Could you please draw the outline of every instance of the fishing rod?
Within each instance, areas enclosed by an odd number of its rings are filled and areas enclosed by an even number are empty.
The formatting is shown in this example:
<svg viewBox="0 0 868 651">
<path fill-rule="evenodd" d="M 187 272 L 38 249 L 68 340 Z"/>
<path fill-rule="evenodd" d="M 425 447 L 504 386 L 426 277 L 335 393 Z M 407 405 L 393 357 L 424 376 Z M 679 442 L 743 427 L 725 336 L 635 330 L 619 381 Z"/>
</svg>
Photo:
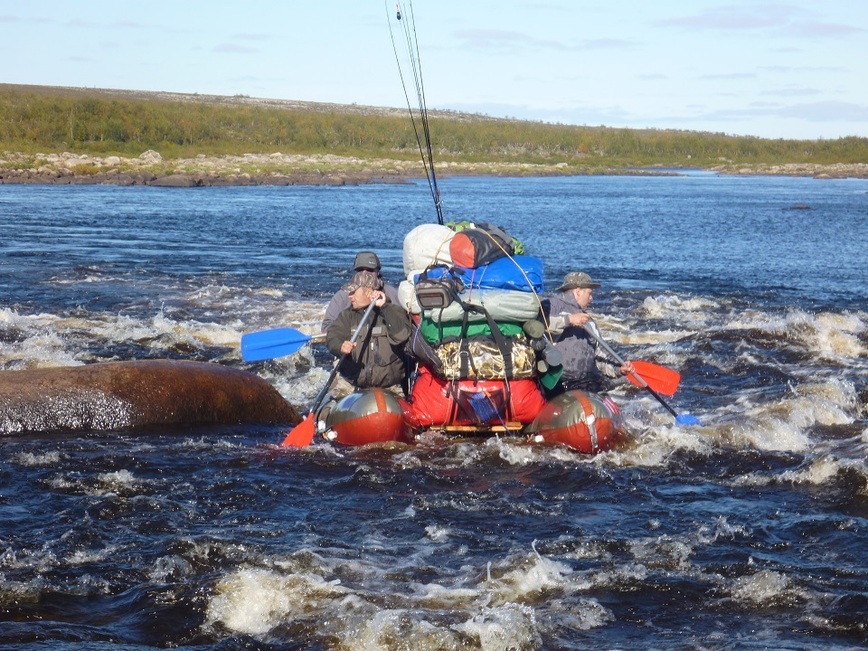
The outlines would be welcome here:
<svg viewBox="0 0 868 651">
<path fill-rule="evenodd" d="M 408 0 L 409 12 L 405 11 L 403 4 L 400 0 L 395 5 L 395 19 L 401 26 L 410 66 L 412 70 L 422 136 L 413 111 L 402 68 L 391 20 L 389 20 L 389 30 L 398 69 L 417 143 L 440 225 L 444 225 L 441 197 L 434 168 L 432 144 L 422 76 L 421 62 L 413 12 L 412 0 Z M 385 0 L 386 13 L 389 17 L 389 0 Z M 425 142 L 423 147 L 422 134 Z"/>
</svg>

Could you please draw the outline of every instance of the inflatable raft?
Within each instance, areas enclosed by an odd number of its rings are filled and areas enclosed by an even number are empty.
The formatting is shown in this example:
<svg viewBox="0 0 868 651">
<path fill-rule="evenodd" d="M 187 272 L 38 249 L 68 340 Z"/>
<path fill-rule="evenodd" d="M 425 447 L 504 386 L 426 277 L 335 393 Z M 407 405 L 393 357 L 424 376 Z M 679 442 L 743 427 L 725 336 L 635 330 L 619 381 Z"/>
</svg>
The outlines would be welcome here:
<svg viewBox="0 0 868 651">
<path fill-rule="evenodd" d="M 477 416 L 480 410 L 471 406 L 469 411 L 464 409 L 458 410 L 461 415 L 442 423 L 418 425 L 418 412 L 412 404 L 381 389 L 366 389 L 349 395 L 325 406 L 321 412 L 318 427 L 326 440 L 345 445 L 354 446 L 391 442 L 414 443 L 418 434 L 425 431 L 436 431 L 461 437 L 488 436 L 509 436 L 522 437 L 531 443 L 565 445 L 583 453 L 593 454 L 610 449 L 626 434 L 618 406 L 607 397 L 576 391 L 569 391 L 543 402 L 535 417 L 528 423 L 506 419 L 496 407 L 490 407 L 489 419 Z M 490 405 L 488 389 L 480 387 L 476 395 L 481 395 L 480 404 Z M 443 402 L 447 411 L 455 403 L 445 396 Z"/>
<path fill-rule="evenodd" d="M 542 315 L 543 261 L 526 254 L 521 243 L 494 225 L 465 223 L 446 225 L 424 224 L 412 230 L 404 239 L 404 278 L 398 288 L 399 301 L 411 316 L 416 328 L 411 343 L 413 366 L 408 400 L 380 389 L 365 389 L 326 404 L 317 415 L 317 428 L 329 441 L 352 446 L 395 441 L 412 443 L 419 432 L 434 431 L 461 436 L 516 435 L 535 443 L 562 444 L 588 454 L 608 450 L 625 433 L 619 407 L 606 397 L 571 390 L 546 400 L 546 394 L 556 387 L 561 371 L 559 356 L 550 341 Z"/>
</svg>

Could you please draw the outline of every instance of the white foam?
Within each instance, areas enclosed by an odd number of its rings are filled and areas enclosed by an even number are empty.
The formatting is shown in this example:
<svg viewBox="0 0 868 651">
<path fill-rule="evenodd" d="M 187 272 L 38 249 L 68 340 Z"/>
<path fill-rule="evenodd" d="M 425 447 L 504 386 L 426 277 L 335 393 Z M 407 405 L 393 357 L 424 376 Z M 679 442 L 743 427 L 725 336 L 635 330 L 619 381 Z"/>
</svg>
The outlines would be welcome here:
<svg viewBox="0 0 868 651">
<path fill-rule="evenodd" d="M 815 486 L 823 486 L 832 484 L 837 481 L 843 471 L 851 471 L 863 477 L 862 486 L 868 486 L 868 470 L 864 457 L 849 459 L 841 459 L 828 455 L 823 455 L 813 460 L 807 465 L 796 470 L 789 470 L 776 475 L 771 475 L 759 473 L 752 473 L 736 478 L 732 483 L 738 486 L 764 486 L 773 484 L 777 482 L 785 482 L 797 485 L 802 484 L 807 484 Z M 868 489 L 862 488 L 860 494 L 868 494 Z"/>
<path fill-rule="evenodd" d="M 419 651 L 454 648 L 458 648 L 458 636 L 453 632 L 417 618 L 411 613 L 402 609 L 387 609 L 378 611 L 369 617 L 351 616 L 347 618 L 348 627 L 341 631 L 337 636 L 341 641 L 341 648 L 350 651 L 389 651 L 393 649 L 403 649 Z"/>
<path fill-rule="evenodd" d="M 66 562 L 72 565 L 83 565 L 100 562 L 117 552 L 117 547 L 109 547 L 101 549 L 76 549 L 66 558 Z"/>
<path fill-rule="evenodd" d="M 555 561 L 542 556 L 535 551 L 515 567 L 489 583 L 488 590 L 497 597 L 496 603 L 504 603 L 523 600 L 532 595 L 538 595 L 547 591 L 564 589 L 568 582 L 568 576 L 573 572 L 566 564 Z"/>
<path fill-rule="evenodd" d="M 730 412 L 726 416 L 718 415 L 716 424 L 694 429 L 718 444 L 752 448 L 767 451 L 788 451 L 801 452 L 817 448 L 823 442 L 813 439 L 813 431 L 816 426 L 836 426 L 849 425 L 854 422 L 851 412 L 855 409 L 857 398 L 855 389 L 851 383 L 834 379 L 823 383 L 807 383 L 793 386 L 791 393 L 775 401 L 764 399 L 761 395 L 755 398 L 746 391 L 724 411 Z"/>
<path fill-rule="evenodd" d="M 171 555 L 158 558 L 151 569 L 148 574 L 149 578 L 152 582 L 161 583 L 172 581 L 176 581 L 193 573 L 193 566 L 185 559 L 176 555 Z"/>
<path fill-rule="evenodd" d="M 452 577 L 448 583 L 401 583 L 401 563 L 373 564 L 369 562 L 327 558 L 311 553 L 274 564 L 287 572 L 282 574 L 271 569 L 241 568 L 222 578 L 217 584 L 206 608 L 206 628 L 222 627 L 232 632 L 262 637 L 276 627 L 297 622 L 315 622 L 319 636 L 340 640 L 340 648 L 377 651 L 398 648 L 427 649 L 460 648 L 470 636 L 481 649 L 538 648 L 541 640 L 537 617 L 541 609 L 563 629 L 587 630 L 613 620 L 612 614 L 593 600 L 564 601 L 561 596 L 591 587 L 592 583 L 562 563 L 546 558 L 534 551 L 505 560 L 496 572 L 468 565 L 461 576 Z M 352 577 L 353 586 L 326 580 L 322 575 L 340 571 Z M 441 540 L 442 530 L 429 528 L 429 541 Z M 418 566 L 418 559 L 408 559 L 409 566 Z"/>
<path fill-rule="evenodd" d="M 432 542 L 439 543 L 445 542 L 449 539 L 451 532 L 449 528 L 442 526 L 428 525 L 425 529 L 427 536 Z"/>
<path fill-rule="evenodd" d="M 582 598 L 575 602 L 569 602 L 559 599 L 553 599 L 548 604 L 552 621 L 560 629 L 572 631 L 586 631 L 601 627 L 616 620 L 614 614 L 595 600 Z"/>
<path fill-rule="evenodd" d="M 97 479 L 102 482 L 105 489 L 115 491 L 119 489 L 128 489 L 138 487 L 142 482 L 135 477 L 130 471 L 126 469 L 116 471 L 107 473 L 102 473 L 97 476 Z"/>
<path fill-rule="evenodd" d="M 866 356 L 866 346 L 859 337 L 868 329 L 868 314 L 863 312 L 851 313 L 840 313 L 824 312 L 815 315 L 801 310 L 792 310 L 784 314 L 774 314 L 753 310 L 737 313 L 726 325 L 726 329 L 740 330 L 757 329 L 768 333 L 804 348 L 811 353 L 823 359 L 843 362 Z"/>
<path fill-rule="evenodd" d="M 12 461 L 20 465 L 29 467 L 52 466 L 56 465 L 62 458 L 58 450 L 50 450 L 41 453 L 25 452 L 20 452 L 12 458 Z"/>
<path fill-rule="evenodd" d="M 231 631 L 251 635 L 263 635 L 282 622 L 313 616 L 334 617 L 341 611 L 337 603 L 350 592 L 339 585 L 338 581 L 327 582 L 315 574 L 279 574 L 270 570 L 250 568 L 238 570 L 220 580 L 208 605 L 206 613 L 206 625 L 221 624 Z"/>
<path fill-rule="evenodd" d="M 812 336 L 807 342 L 812 351 L 828 359 L 852 359 L 866 356 L 868 350 L 860 337 L 865 333 L 868 319 L 864 313 L 855 314 L 821 313 L 816 316 L 813 323 L 814 329 Z"/>
<path fill-rule="evenodd" d="M 669 330 L 639 331 L 634 328 L 629 331 L 622 334 L 618 339 L 620 343 L 638 346 L 648 346 L 660 344 L 666 344 L 679 341 L 690 335 L 690 332 Z M 660 360 L 661 363 L 666 360 Z"/>
<path fill-rule="evenodd" d="M 789 471 L 782 473 L 781 478 L 794 483 L 806 483 L 814 485 L 822 485 L 827 483 L 835 478 L 842 468 L 841 462 L 836 459 L 828 457 L 823 457 L 815 460 L 806 467 L 795 471 Z"/>
<path fill-rule="evenodd" d="M 82 363 L 74 358 L 72 353 L 66 350 L 67 344 L 59 332 L 67 327 L 60 318 L 50 314 L 22 315 L 11 309 L 0 309 L 0 323 L 7 324 L 20 332 L 20 340 L 12 342 L 0 344 L 0 367 L 6 370 L 18 370 L 47 367 L 80 365 Z"/>
<path fill-rule="evenodd" d="M 96 576 L 89 574 L 84 574 L 76 579 L 76 588 L 72 591 L 83 595 L 94 595 L 92 594 L 106 595 L 111 594 L 112 590 L 111 582 L 106 577 Z"/>
<path fill-rule="evenodd" d="M 771 414 L 757 414 L 745 424 L 731 428 L 728 432 L 734 444 L 765 451 L 786 451 L 801 452 L 811 448 L 811 439 L 805 432 L 803 427 L 784 417 L 777 417 Z"/>
<path fill-rule="evenodd" d="M 671 318 L 676 317 L 683 322 L 685 317 L 691 317 L 698 320 L 708 313 L 712 312 L 720 307 L 719 303 L 706 298 L 689 296 L 685 297 L 673 295 L 662 295 L 653 297 L 648 297 L 641 303 L 641 310 L 647 318 Z"/>
<path fill-rule="evenodd" d="M 630 541 L 630 551 L 636 559 L 650 567 L 658 568 L 662 567 L 671 571 L 676 570 L 682 572 L 688 571 L 693 567 L 689 560 L 694 551 L 693 545 L 685 541 L 663 537 L 659 538 L 643 539 Z"/>
<path fill-rule="evenodd" d="M 518 445 L 496 436 L 486 439 L 484 445 L 491 449 L 496 450 L 499 457 L 511 465 L 518 466 L 525 466 L 535 462 L 539 459 L 538 451 L 527 445 Z"/>
<path fill-rule="evenodd" d="M 505 604 L 497 607 L 485 608 L 463 623 L 453 626 L 454 629 L 478 640 L 479 648 L 483 651 L 498 651 L 509 649 L 539 648 L 542 643 L 541 637 L 537 631 L 534 610 L 528 606 L 519 604 Z"/>
<path fill-rule="evenodd" d="M 754 574 L 737 578 L 732 583 L 729 589 L 730 594 L 735 601 L 748 605 L 754 606 L 777 607 L 791 604 L 809 598 L 809 593 L 795 585 L 791 579 L 779 572 L 768 570 L 763 570 Z"/>
</svg>

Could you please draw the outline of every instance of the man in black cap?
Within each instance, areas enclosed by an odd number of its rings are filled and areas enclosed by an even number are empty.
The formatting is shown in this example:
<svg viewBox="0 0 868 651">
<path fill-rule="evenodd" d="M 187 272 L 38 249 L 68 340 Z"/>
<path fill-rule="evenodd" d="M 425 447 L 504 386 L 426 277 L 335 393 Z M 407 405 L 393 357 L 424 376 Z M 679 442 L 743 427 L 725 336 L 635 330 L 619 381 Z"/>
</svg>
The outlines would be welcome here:
<svg viewBox="0 0 868 651">
<path fill-rule="evenodd" d="M 397 290 L 394 286 L 386 284 L 381 275 L 381 265 L 378 257 L 373 251 L 362 251 L 357 254 L 354 261 L 354 272 L 365 271 L 374 272 L 383 284 L 383 290 L 390 303 L 399 304 Z M 341 312 L 351 305 L 349 293 L 342 287 L 332 298 L 326 310 L 321 326 L 321 332 L 326 332 Z"/>
<path fill-rule="evenodd" d="M 348 294 L 351 305 L 339 314 L 327 331 L 326 344 L 330 352 L 336 357 L 346 356 L 339 369 L 340 376 L 357 388 L 379 387 L 403 396 L 407 360 L 404 348 L 411 335 L 411 324 L 408 313 L 397 304 L 388 302 L 382 287 L 383 283 L 375 271 L 358 271 L 343 288 Z M 372 302 L 375 306 L 370 318 L 363 324 L 362 320 L 366 309 Z M 350 340 L 358 328 L 355 342 Z"/>
<path fill-rule="evenodd" d="M 629 361 L 622 366 L 605 355 L 605 351 L 599 350 L 597 341 L 583 327 L 590 321 L 596 327 L 586 310 L 593 299 L 593 290 L 601 286 L 586 273 L 582 272 L 567 273 L 562 285 L 556 290 L 557 294 L 543 301 L 549 328 L 555 347 L 562 356 L 563 374 L 558 385 L 552 390 L 549 396 L 575 389 L 592 392 L 605 391 L 610 383 L 606 378 L 614 378 L 635 372 L 633 366 Z"/>
</svg>

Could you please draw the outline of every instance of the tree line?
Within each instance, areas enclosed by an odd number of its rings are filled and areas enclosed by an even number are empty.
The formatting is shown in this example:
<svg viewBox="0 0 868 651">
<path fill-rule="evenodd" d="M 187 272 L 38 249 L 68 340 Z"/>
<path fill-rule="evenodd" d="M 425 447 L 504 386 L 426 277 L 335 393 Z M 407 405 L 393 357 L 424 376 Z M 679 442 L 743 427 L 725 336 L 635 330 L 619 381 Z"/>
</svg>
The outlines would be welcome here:
<svg viewBox="0 0 868 651">
<path fill-rule="evenodd" d="M 180 95 L 178 100 L 155 95 L 57 88 L 0 85 L 0 150 L 28 153 L 69 151 L 75 153 L 135 155 L 152 148 L 169 158 L 250 153 L 332 153 L 346 156 L 408 159 L 419 155 L 412 121 L 394 111 L 322 105 L 311 108 L 287 108 L 236 98 L 234 102 Z M 509 162 L 578 165 L 601 164 L 617 166 L 710 166 L 718 164 L 855 163 L 868 161 L 868 138 L 850 137 L 831 140 L 783 140 L 681 130 L 633 129 L 565 125 L 445 112 L 430 113 L 429 121 L 436 158 L 461 162 Z"/>
</svg>

